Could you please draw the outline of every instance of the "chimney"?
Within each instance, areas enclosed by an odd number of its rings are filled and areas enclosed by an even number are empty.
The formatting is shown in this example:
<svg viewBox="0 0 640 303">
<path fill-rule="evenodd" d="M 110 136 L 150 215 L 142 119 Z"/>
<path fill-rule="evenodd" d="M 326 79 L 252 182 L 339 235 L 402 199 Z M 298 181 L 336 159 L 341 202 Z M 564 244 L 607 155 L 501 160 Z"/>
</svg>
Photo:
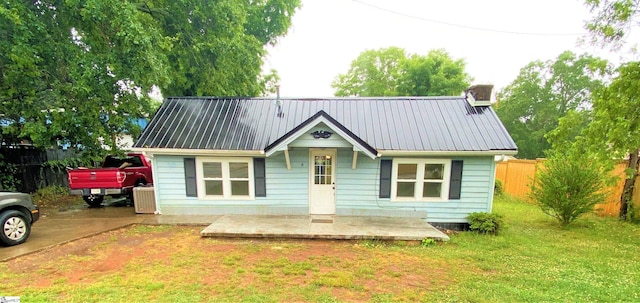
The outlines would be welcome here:
<svg viewBox="0 0 640 303">
<path fill-rule="evenodd" d="M 491 96 L 493 85 L 482 85 L 475 85 L 468 88 L 465 92 L 465 97 L 471 106 L 491 106 Z"/>
</svg>

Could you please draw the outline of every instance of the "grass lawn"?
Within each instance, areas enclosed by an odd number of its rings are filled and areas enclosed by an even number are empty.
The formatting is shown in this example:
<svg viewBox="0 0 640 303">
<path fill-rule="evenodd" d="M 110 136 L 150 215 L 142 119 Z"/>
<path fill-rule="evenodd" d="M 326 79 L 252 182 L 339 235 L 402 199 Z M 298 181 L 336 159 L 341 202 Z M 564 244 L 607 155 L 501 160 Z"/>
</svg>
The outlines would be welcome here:
<svg viewBox="0 0 640 303">
<path fill-rule="evenodd" d="M 640 226 L 621 222 L 613 218 L 585 217 L 564 230 L 551 218 L 544 215 L 534 206 L 515 200 L 496 198 L 493 211 L 504 215 L 508 226 L 499 236 L 488 236 L 465 232 L 452 235 L 450 242 L 426 246 L 404 243 L 333 241 L 204 239 L 197 235 L 201 228 L 166 226 L 137 226 L 80 240 L 0 264 L 0 295 L 21 296 L 22 302 L 70 301 L 75 302 L 421 302 L 640 302 Z"/>
</svg>

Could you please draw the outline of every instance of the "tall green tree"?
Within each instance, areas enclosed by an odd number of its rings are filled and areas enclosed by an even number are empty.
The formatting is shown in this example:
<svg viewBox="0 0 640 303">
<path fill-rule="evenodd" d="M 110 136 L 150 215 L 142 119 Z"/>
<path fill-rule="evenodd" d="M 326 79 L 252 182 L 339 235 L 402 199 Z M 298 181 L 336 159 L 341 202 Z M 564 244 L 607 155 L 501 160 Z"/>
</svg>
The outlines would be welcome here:
<svg viewBox="0 0 640 303">
<path fill-rule="evenodd" d="M 136 126 L 129 117 L 139 117 L 146 112 L 149 102 L 147 95 L 154 84 L 168 83 L 167 61 L 161 52 L 168 47 L 150 17 L 138 13 L 136 7 L 121 1 L 86 1 L 60 2 L 44 1 L 31 2 L 19 1 L 5 1 L 0 12 L 0 54 L 0 68 L 3 72 L 0 81 L 0 110 L 8 127 L 2 127 L 3 139 L 16 140 L 24 138 L 31 140 L 35 145 L 47 147 L 61 142 L 86 149 L 88 154 L 100 152 L 102 143 L 115 147 L 114 136 L 125 130 L 136 132 Z"/>
<path fill-rule="evenodd" d="M 260 76 L 265 45 L 276 43 L 278 38 L 287 32 L 293 13 L 300 4 L 299 0 L 214 0 L 175 1 L 157 0 L 142 2 L 107 0 L 32 1 L 6 0 L 0 6 L 0 140 L 9 144 L 26 138 L 38 146 L 44 147 L 66 144 L 85 150 L 85 155 L 104 153 L 103 144 L 116 149 L 116 136 L 124 132 L 135 133 L 140 132 L 134 119 L 151 113 L 153 104 L 148 94 L 157 86 L 164 95 L 232 95 L 255 96 L 264 93 L 270 76 Z"/>
<path fill-rule="evenodd" d="M 604 47 L 611 47 L 615 49 L 622 47 L 632 30 L 637 28 L 640 23 L 640 0 L 585 0 L 585 3 L 589 8 L 593 14 L 592 18 L 587 22 L 585 27 L 590 33 L 590 39 L 591 43 L 600 45 Z"/>
<path fill-rule="evenodd" d="M 265 88 L 262 84 L 260 75 L 266 45 L 276 44 L 278 38 L 288 32 L 295 9 L 300 6 L 300 0 L 261 0 L 257 1 L 247 0 L 208 0 L 190 1 L 156 0 L 151 2 L 145 11 L 157 21 L 165 37 L 172 41 L 172 48 L 167 54 L 171 66 L 172 81 L 161 87 L 163 94 L 172 96 L 176 95 L 199 96 L 207 95 L 226 96 L 256 96 L 265 93 Z"/>
<path fill-rule="evenodd" d="M 396 89 L 398 95 L 403 96 L 443 96 L 458 95 L 463 91 L 468 88 L 471 78 L 465 71 L 466 62 L 462 59 L 453 60 L 443 48 L 429 51 L 427 55 L 423 56 L 414 54 L 402 61 L 401 68 L 403 72 L 400 76 L 398 86 Z"/>
<path fill-rule="evenodd" d="M 403 48 L 391 47 L 377 50 L 368 50 L 361 53 L 351 64 L 349 71 L 345 74 L 339 74 L 332 84 L 336 96 L 427 96 L 458 95 L 468 87 L 471 78 L 465 71 L 465 63 L 463 59 L 454 60 L 444 49 L 432 50 L 426 55 L 408 54 Z"/>
<path fill-rule="evenodd" d="M 401 72 L 400 69 L 401 62 L 406 59 L 406 54 L 405 50 L 397 47 L 390 47 L 377 50 L 367 50 L 361 53 L 351 64 L 349 71 L 345 74 L 340 74 L 332 84 L 336 96 L 395 96 Z"/>
<path fill-rule="evenodd" d="M 630 200 L 633 195 L 635 181 L 638 176 L 638 172 L 640 148 L 640 94 L 640 62 L 628 62 L 618 68 L 617 75 L 609 86 L 595 94 L 592 117 L 588 129 L 583 132 L 586 144 L 590 147 L 592 152 L 600 156 L 601 161 L 605 162 L 614 159 L 628 158 L 628 164 L 624 186 L 620 200 L 621 204 L 620 213 L 621 218 L 626 219 L 628 213 L 631 206 Z M 631 214 L 637 217 L 637 212 Z"/>
<path fill-rule="evenodd" d="M 545 152 L 552 146 L 544 136 L 557 127 L 559 119 L 571 111 L 584 111 L 590 109 L 592 102 L 590 93 L 603 87 L 603 77 L 608 73 L 609 67 L 607 61 L 588 55 L 578 55 L 566 50 L 554 60 L 544 62 L 535 60 L 523 68 L 517 78 L 498 94 L 498 103 L 496 107 L 496 112 L 518 146 L 518 157 L 531 159 L 545 156 Z M 583 128 L 587 124 L 583 124 L 576 127 Z"/>
<path fill-rule="evenodd" d="M 620 215 L 621 219 L 627 219 L 631 205 L 630 200 L 633 195 L 635 182 L 638 176 L 640 161 L 638 156 L 640 152 L 640 85 L 640 62 L 635 61 L 622 64 L 617 71 L 617 75 L 609 86 L 597 94 L 594 101 L 592 121 L 588 130 L 584 135 L 585 139 L 594 151 L 601 155 L 604 162 L 612 158 L 621 158 L 625 156 L 629 158 L 624 188 L 620 198 Z M 594 14 L 593 18 L 587 23 L 586 27 L 590 32 L 591 42 L 617 49 L 622 47 L 633 30 L 637 30 L 640 23 L 640 0 L 586 0 L 585 3 Z"/>
</svg>

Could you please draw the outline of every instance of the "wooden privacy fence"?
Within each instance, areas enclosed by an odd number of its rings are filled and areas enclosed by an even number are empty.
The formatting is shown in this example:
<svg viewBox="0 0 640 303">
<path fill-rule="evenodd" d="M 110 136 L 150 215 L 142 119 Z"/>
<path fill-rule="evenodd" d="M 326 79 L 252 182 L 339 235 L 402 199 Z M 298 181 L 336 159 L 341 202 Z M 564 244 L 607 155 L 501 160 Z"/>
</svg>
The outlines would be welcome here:
<svg viewBox="0 0 640 303">
<path fill-rule="evenodd" d="M 13 179 L 18 181 L 15 185 L 17 191 L 28 193 L 32 193 L 41 188 L 49 186 L 56 185 L 64 187 L 68 187 L 67 173 L 64 168 L 55 168 L 44 164 L 50 161 L 58 161 L 77 157 L 76 152 L 72 150 L 52 149 L 45 150 L 36 148 L 29 146 L 2 146 L 0 149 L 0 157 L 5 165 L 10 165 L 14 167 L 14 171 L 12 171 Z M 5 168 L 0 167 L 0 172 L 7 173 Z M 3 190 L 1 183 L 0 190 Z"/>
<path fill-rule="evenodd" d="M 529 186 L 534 179 L 536 170 L 543 166 L 545 159 L 539 159 L 535 160 L 511 160 L 498 163 L 496 167 L 496 179 L 502 182 L 504 192 L 515 197 L 528 199 L 528 195 L 530 191 Z M 622 193 L 624 184 L 624 171 L 628 165 L 628 161 L 622 161 L 614 168 L 614 175 L 618 176 L 619 180 L 616 185 L 610 188 L 611 193 L 602 204 L 597 204 L 595 208 L 598 214 L 606 216 L 619 216 L 620 202 L 620 197 Z M 635 186 L 635 190 L 631 200 L 634 205 L 640 206 L 640 178 L 637 178 Z"/>
</svg>

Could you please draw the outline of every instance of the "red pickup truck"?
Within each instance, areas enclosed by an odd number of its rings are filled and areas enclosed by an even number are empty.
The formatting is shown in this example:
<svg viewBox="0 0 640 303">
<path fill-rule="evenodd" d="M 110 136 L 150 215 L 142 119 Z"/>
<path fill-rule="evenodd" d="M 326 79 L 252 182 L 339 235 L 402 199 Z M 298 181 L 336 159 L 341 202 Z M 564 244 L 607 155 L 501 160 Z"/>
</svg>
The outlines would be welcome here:
<svg viewBox="0 0 640 303">
<path fill-rule="evenodd" d="M 101 168 L 80 168 L 68 170 L 68 181 L 70 189 L 70 194 L 82 195 L 85 202 L 91 206 L 96 207 L 100 205 L 103 201 L 105 196 L 110 196 L 117 198 L 127 195 L 131 198 L 133 191 L 133 187 L 153 184 L 151 163 L 143 154 L 133 153 L 129 153 L 126 157 L 122 158 L 111 156 L 107 156 L 104 160 Z"/>
</svg>

